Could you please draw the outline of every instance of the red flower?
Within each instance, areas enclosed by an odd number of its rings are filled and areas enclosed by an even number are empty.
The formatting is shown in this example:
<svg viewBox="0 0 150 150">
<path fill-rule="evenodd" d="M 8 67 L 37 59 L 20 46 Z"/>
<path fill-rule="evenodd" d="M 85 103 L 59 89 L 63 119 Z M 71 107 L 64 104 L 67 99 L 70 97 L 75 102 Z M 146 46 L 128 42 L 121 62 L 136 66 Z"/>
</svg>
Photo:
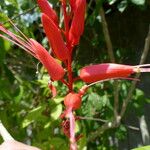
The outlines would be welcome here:
<svg viewBox="0 0 150 150">
<path fill-rule="evenodd" d="M 61 65 L 59 65 L 53 57 L 49 54 L 47 50 L 45 50 L 45 48 L 36 41 L 32 39 L 30 39 L 30 41 L 32 44 L 32 46 L 35 51 L 35 53 L 37 57 L 47 70 L 50 76 L 53 80 L 59 80 L 64 76 L 65 72 Z"/>
<path fill-rule="evenodd" d="M 1 25 L 0 26 L 0 31 L 1 31 L 7 35 L 10 37 L 8 37 L 4 35 L 0 34 L 0 38 L 1 37 L 7 40 L 8 40 L 17 45 L 23 49 L 27 52 L 29 53 L 39 60 L 44 66 L 47 70 L 50 76 L 53 80 L 59 80 L 64 76 L 65 72 L 61 65 L 59 65 L 56 61 L 45 49 L 41 44 L 36 41 L 32 39 L 29 39 L 23 35 L 26 38 L 24 39 L 16 35 L 5 28 Z M 21 32 L 20 30 L 19 32 Z"/>
<path fill-rule="evenodd" d="M 56 13 L 51 7 L 47 0 L 37 0 L 37 2 L 42 12 L 46 14 L 50 19 L 54 21 L 57 26 L 58 24 L 58 18 Z"/>
<path fill-rule="evenodd" d="M 72 21 L 71 26 L 69 33 L 69 40 L 72 45 L 77 45 L 79 42 L 80 37 L 83 33 L 84 27 L 84 20 L 85 14 L 86 4 L 86 0 L 76 0 L 76 2 L 73 2 L 72 0 L 70 1 L 72 8 L 73 6 L 74 14 Z"/>
<path fill-rule="evenodd" d="M 72 93 L 70 93 L 65 97 L 64 102 L 64 104 L 68 110 L 69 109 L 75 110 L 80 108 L 81 104 L 81 95 L 76 93 L 70 92 Z"/>
<path fill-rule="evenodd" d="M 68 54 L 68 50 L 63 40 L 60 29 L 56 26 L 53 22 L 46 14 L 42 14 L 42 23 L 46 34 L 49 42 L 51 45 L 53 51 L 56 56 L 57 57 L 61 60 L 65 60 L 67 59 L 69 55 Z"/>
<path fill-rule="evenodd" d="M 139 65 L 135 66 L 125 65 L 109 63 L 103 63 L 105 64 L 100 64 L 87 66 L 81 69 L 80 71 L 80 75 L 79 75 L 81 79 L 85 82 L 90 83 L 102 80 L 116 78 L 125 78 L 134 73 L 141 72 L 150 72 L 150 69 L 148 68 L 142 68 L 140 67 L 150 66 L 149 64 L 147 65 Z"/>
</svg>

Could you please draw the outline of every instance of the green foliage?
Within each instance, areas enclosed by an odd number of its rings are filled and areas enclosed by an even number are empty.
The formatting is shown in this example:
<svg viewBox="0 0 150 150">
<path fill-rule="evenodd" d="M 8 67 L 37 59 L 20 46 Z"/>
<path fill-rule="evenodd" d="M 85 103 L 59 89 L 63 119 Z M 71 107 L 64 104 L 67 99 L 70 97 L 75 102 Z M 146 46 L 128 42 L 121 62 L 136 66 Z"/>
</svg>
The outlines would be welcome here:
<svg viewBox="0 0 150 150">
<path fill-rule="evenodd" d="M 150 148 L 150 146 L 143 146 L 145 147 L 141 147 L 133 149 L 131 150 L 149 150 Z"/>
</svg>

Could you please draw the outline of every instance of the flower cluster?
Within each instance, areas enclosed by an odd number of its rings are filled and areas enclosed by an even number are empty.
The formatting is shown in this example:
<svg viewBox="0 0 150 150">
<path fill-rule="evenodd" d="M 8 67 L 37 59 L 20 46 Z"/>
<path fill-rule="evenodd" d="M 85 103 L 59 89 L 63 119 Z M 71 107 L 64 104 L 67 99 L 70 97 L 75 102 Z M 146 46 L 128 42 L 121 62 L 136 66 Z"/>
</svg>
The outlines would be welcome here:
<svg viewBox="0 0 150 150">
<path fill-rule="evenodd" d="M 56 81 L 60 81 L 68 87 L 68 93 L 64 99 L 65 110 L 61 116 L 62 120 L 63 118 L 62 126 L 64 133 L 70 140 L 70 150 L 76 150 L 77 148 L 76 142 L 80 136 L 77 137 L 75 134 L 75 124 L 76 118 L 73 112 L 81 107 L 82 100 L 82 96 L 84 95 L 86 91 L 89 86 L 87 85 L 83 86 L 77 93 L 74 92 L 73 85 L 75 78 L 79 78 L 86 83 L 95 83 L 99 81 L 102 81 L 119 78 L 128 78 L 131 74 L 141 72 L 150 72 L 149 65 L 143 65 L 133 66 L 117 64 L 108 63 L 93 65 L 88 66 L 84 67 L 80 70 L 79 77 L 73 77 L 72 68 L 72 53 L 75 46 L 79 44 L 80 38 L 83 33 L 84 29 L 84 25 L 86 8 L 86 0 L 71 0 L 67 1 L 65 0 L 61 0 L 61 7 L 63 11 L 64 19 L 62 27 L 60 27 L 59 19 L 56 12 L 49 4 L 48 0 L 37 0 L 38 5 L 42 13 L 41 15 L 41 19 L 43 27 L 50 46 L 52 50 L 52 55 L 39 43 L 35 39 L 27 38 L 18 28 L 18 30 L 22 37 L 15 34 L 6 29 L 1 23 L 0 26 L 0 32 L 1 30 L 0 37 L 1 37 L 17 45 L 33 56 L 41 62 L 46 69 L 49 75 L 51 80 L 48 85 L 52 92 L 54 97 L 57 93 L 55 87 L 50 83 Z M 63 63 L 59 64 L 55 59 L 58 59 Z M 11 24 L 16 28 L 17 28 L 14 24 L 10 21 Z"/>
</svg>

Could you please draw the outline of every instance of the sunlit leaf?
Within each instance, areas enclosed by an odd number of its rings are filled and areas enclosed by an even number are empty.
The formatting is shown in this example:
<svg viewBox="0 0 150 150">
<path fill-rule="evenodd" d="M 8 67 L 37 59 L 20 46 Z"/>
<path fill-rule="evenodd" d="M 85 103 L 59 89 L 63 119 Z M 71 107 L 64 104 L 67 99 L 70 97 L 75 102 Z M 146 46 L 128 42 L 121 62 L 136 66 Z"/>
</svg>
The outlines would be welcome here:
<svg viewBox="0 0 150 150">
<path fill-rule="evenodd" d="M 23 129 L 24 128 L 30 124 L 35 121 L 36 121 L 40 120 L 38 119 L 41 118 L 42 114 L 42 112 L 44 109 L 44 107 L 40 106 L 36 108 L 35 108 L 28 113 L 24 120 L 22 124 Z"/>
<path fill-rule="evenodd" d="M 141 147 L 132 149 L 133 150 L 150 150 L 150 146 L 143 146 L 145 147 Z"/>
<path fill-rule="evenodd" d="M 144 5 L 145 4 L 145 0 L 131 0 L 132 2 L 133 3 L 137 5 Z"/>
<path fill-rule="evenodd" d="M 57 106 L 53 108 L 50 115 L 51 115 L 51 117 L 55 120 L 57 120 L 60 116 L 62 112 L 62 104 L 58 104 L 60 105 L 55 105 Z"/>
</svg>

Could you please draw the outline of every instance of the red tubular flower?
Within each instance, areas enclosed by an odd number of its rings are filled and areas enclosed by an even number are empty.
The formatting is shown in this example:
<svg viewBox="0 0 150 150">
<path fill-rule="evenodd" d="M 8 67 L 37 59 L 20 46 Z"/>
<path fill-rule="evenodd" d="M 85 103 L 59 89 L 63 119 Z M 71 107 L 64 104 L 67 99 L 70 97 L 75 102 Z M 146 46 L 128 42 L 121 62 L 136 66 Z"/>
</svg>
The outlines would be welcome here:
<svg viewBox="0 0 150 150">
<path fill-rule="evenodd" d="M 68 119 L 69 117 L 69 126 L 67 127 L 69 127 L 66 131 L 66 128 L 63 129 L 65 129 L 64 132 L 66 135 L 67 136 L 69 136 L 70 140 L 70 150 L 76 150 L 77 148 L 76 142 L 77 138 L 75 136 L 75 118 L 73 112 L 73 110 L 79 109 L 81 105 L 81 94 L 79 94 L 71 92 L 72 93 L 70 93 L 65 97 L 64 102 L 65 107 L 66 105 L 66 110 L 64 112 L 61 116 L 61 118 L 67 117 Z M 69 132 L 68 130 L 69 128 Z"/>
<path fill-rule="evenodd" d="M 64 102 L 64 104 L 68 110 L 69 109 L 75 110 L 80 108 L 81 104 L 81 95 L 76 93 L 70 92 L 72 93 L 70 93 L 65 97 Z"/>
<path fill-rule="evenodd" d="M 102 80 L 116 78 L 125 78 L 134 73 L 143 72 L 150 72 L 150 69 L 148 68 L 140 68 L 143 67 L 150 66 L 150 64 L 144 65 L 140 65 L 134 66 L 118 64 L 108 63 L 103 63 L 105 64 L 100 64 L 88 66 L 85 67 L 80 70 L 80 75 L 79 75 L 81 79 L 85 82 L 90 83 Z"/>
<path fill-rule="evenodd" d="M 80 37 L 83 33 L 84 27 L 84 20 L 85 14 L 86 4 L 86 0 L 76 0 L 75 5 L 74 2 L 70 1 L 72 6 L 74 10 L 74 14 L 73 19 L 71 25 L 71 27 L 69 33 L 69 40 L 72 45 L 77 45 L 79 42 Z"/>
<path fill-rule="evenodd" d="M 60 29 L 59 29 L 47 15 L 43 13 L 42 16 L 42 23 L 46 34 L 49 42 L 51 45 L 53 51 L 57 58 L 58 57 L 61 61 L 62 59 L 62 61 L 67 59 L 69 55 L 68 54 L 68 50 L 63 40 Z"/>
<path fill-rule="evenodd" d="M 25 38 L 25 39 L 11 32 L 1 25 L 0 26 L 0 31 L 1 31 L 7 35 L 4 35 L 0 34 L 0 38 L 1 37 L 17 45 L 23 49 L 27 52 L 29 53 L 39 60 L 44 66 L 47 70 L 50 76 L 53 80 L 59 80 L 64 76 L 65 72 L 61 65 L 59 65 L 53 57 L 48 53 L 43 46 L 36 41 L 32 39 L 29 39 L 23 35 Z M 20 30 L 19 32 L 21 32 Z M 23 34 L 22 32 L 21 34 Z"/>
<path fill-rule="evenodd" d="M 54 21 L 57 26 L 58 24 L 58 18 L 56 13 L 51 7 L 47 0 L 37 0 L 37 2 L 42 12 L 46 14 L 50 19 Z"/>
<path fill-rule="evenodd" d="M 31 42 L 33 47 L 35 51 L 35 53 L 37 57 L 47 70 L 50 76 L 53 80 L 59 80 L 64 76 L 65 72 L 61 65 L 59 65 L 56 61 L 48 52 L 43 46 L 36 41 L 32 39 L 30 39 L 30 43 Z"/>
</svg>

